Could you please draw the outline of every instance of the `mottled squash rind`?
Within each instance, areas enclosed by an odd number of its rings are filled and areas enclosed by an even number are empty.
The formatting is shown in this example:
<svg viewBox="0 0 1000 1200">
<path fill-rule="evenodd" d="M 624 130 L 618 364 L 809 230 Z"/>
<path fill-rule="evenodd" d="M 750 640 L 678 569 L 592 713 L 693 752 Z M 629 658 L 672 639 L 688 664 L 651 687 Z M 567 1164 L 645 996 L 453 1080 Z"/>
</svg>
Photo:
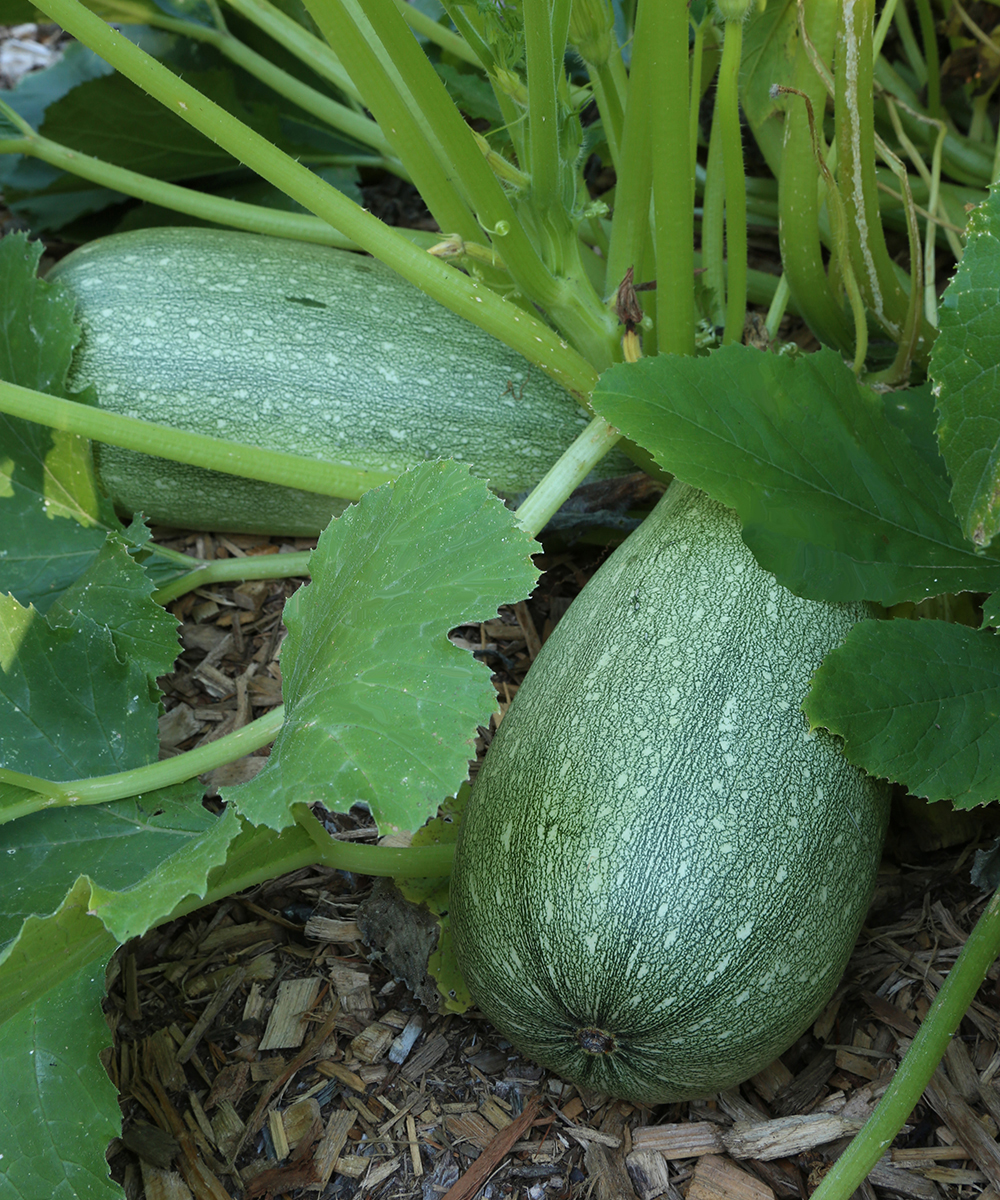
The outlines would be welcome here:
<svg viewBox="0 0 1000 1200">
<path fill-rule="evenodd" d="M 520 1051 L 573 1082 L 634 1101 L 653 1103 L 713 1094 L 754 1074 L 778 1056 L 816 1018 L 841 977 L 869 903 L 888 819 L 888 787 L 850 765 L 829 736 L 809 733 L 800 705 L 813 670 L 868 608 L 828 605 L 795 597 L 758 566 L 741 540 L 737 516 L 698 492 L 675 485 L 644 525 L 619 548 L 582 592 L 543 649 L 500 727 L 477 781 L 460 834 L 452 883 L 451 915 L 460 968 L 480 1009 Z"/>
</svg>

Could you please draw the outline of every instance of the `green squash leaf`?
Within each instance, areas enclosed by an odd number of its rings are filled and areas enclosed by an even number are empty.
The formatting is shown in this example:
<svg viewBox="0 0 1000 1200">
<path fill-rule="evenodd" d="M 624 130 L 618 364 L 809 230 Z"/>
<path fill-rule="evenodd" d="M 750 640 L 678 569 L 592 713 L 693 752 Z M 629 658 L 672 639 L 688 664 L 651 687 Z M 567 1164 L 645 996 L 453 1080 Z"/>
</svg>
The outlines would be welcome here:
<svg viewBox="0 0 1000 1200">
<path fill-rule="evenodd" d="M 98 1057 L 112 1040 L 100 1008 L 105 989 L 105 965 L 117 943 L 99 919 L 87 913 L 90 885 L 81 877 L 69 891 L 58 911 L 45 918 L 29 918 L 0 961 L 0 1064 L 4 1101 L 0 1108 L 0 1193 L 24 1200 L 52 1200 L 53 1196 L 82 1200 L 111 1200 L 122 1195 L 109 1179 L 105 1151 L 110 1139 L 120 1133 L 121 1121 L 116 1092 Z"/>
<path fill-rule="evenodd" d="M 206 873 L 224 860 L 226 848 L 240 827 L 231 813 L 217 818 L 201 804 L 204 787 L 196 780 L 142 796 L 111 803 L 41 811 L 0 826 L 0 850 L 6 870 L 0 875 L 0 946 L 15 937 L 26 917 L 46 915 L 56 909 L 84 866 L 93 887 L 87 910 L 101 917 L 120 940 L 139 935 L 187 896 L 204 888 Z"/>
<path fill-rule="evenodd" d="M 996 400 L 1000 383 L 1000 195 L 995 188 L 970 217 L 964 255 L 944 296 L 940 311 L 940 331 L 932 351 L 930 372 L 935 383 L 939 420 L 937 432 L 941 450 L 955 484 L 950 497 L 966 537 L 978 547 L 989 545 L 1000 529 L 1000 406 Z"/>
<path fill-rule="evenodd" d="M 48 621 L 53 627 L 73 626 L 80 611 L 110 631 L 119 659 L 140 666 L 152 682 L 172 669 L 179 650 L 176 618 L 152 600 L 154 584 L 143 567 L 130 555 L 125 538 L 110 533 L 105 542 L 84 573 L 79 576 L 52 606 L 48 613 Z"/>
<path fill-rule="evenodd" d="M 814 677 L 803 707 L 813 728 L 821 726 L 844 738 L 847 759 L 874 775 L 904 784 L 912 794 L 933 801 L 949 798 L 960 810 L 986 803 L 1000 797 L 1000 640 L 993 633 L 935 620 L 868 621 L 855 625 L 841 646 L 827 655 Z"/>
<path fill-rule="evenodd" d="M 859 385 L 838 354 L 829 350 L 795 358 L 762 353 L 745 346 L 728 346 L 703 359 L 665 355 L 611 368 L 601 379 L 593 398 L 595 408 L 629 438 L 648 449 L 661 467 L 738 511 L 743 523 L 743 537 L 760 564 L 795 594 L 826 601 L 875 600 L 887 605 L 949 592 L 990 591 L 1000 588 L 1000 552 L 977 553 L 964 538 L 950 506 L 946 475 L 930 468 L 925 441 L 909 426 L 920 410 L 888 416 L 895 394 L 882 398 Z"/>
<path fill-rule="evenodd" d="M 24 604 L 33 603 L 43 612 L 95 557 L 109 530 L 121 528 L 109 504 L 98 489 L 87 439 L 0 414 L 0 517 L 4 532 L 0 563 L 0 592 L 11 592 Z M 42 247 L 17 234 L 0 239 L 0 379 L 66 398 L 65 380 L 80 332 L 73 315 L 74 301 L 62 286 L 40 281 L 35 275 Z"/>
<path fill-rule="evenodd" d="M 150 698 L 148 676 L 139 662 L 119 660 L 111 632 L 80 612 L 71 625 L 54 627 L 35 609 L 22 607 L 12 597 L 0 595 L 0 767 L 59 781 L 125 770 L 158 758 L 157 708 Z"/>
<path fill-rule="evenodd" d="M 478 724 L 485 724 L 497 704 L 487 668 L 448 641 L 447 630 L 463 621 L 495 613 L 498 605 L 528 593 L 538 575 L 529 557 L 535 543 L 515 525 L 514 516 L 464 466 L 444 461 L 421 466 L 368 493 L 325 531 L 311 560 L 311 583 L 296 593 L 284 610 L 289 636 L 281 656 L 286 719 L 266 766 L 252 781 L 223 791 L 252 822 L 280 829 L 290 825 L 292 804 L 321 802 L 330 810 L 345 811 L 357 802 L 368 804 L 383 833 L 415 829 L 437 810 L 441 796 L 454 793 L 465 778 Z"/>
</svg>

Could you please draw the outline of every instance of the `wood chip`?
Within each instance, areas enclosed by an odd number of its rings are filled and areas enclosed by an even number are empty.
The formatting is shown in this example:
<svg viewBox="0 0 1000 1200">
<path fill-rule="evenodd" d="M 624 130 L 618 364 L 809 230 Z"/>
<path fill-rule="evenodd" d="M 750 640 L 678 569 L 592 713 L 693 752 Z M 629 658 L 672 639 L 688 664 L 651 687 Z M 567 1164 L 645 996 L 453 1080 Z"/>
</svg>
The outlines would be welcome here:
<svg viewBox="0 0 1000 1200">
<path fill-rule="evenodd" d="M 402 1160 L 399 1156 L 381 1163 L 372 1165 L 363 1182 L 363 1188 L 366 1193 L 370 1194 L 378 1185 L 382 1183 L 399 1169 Z"/>
<path fill-rule="evenodd" d="M 731 1130 L 722 1132 L 722 1139 L 729 1153 L 735 1158 L 751 1158 L 765 1161 L 792 1156 L 839 1139 L 853 1136 L 862 1123 L 831 1114 L 804 1114 L 756 1123 L 737 1122 Z"/>
<path fill-rule="evenodd" d="M 1000 1149 L 995 1138 L 988 1133 L 971 1108 L 962 1098 L 939 1066 L 925 1092 L 927 1100 L 960 1142 L 969 1152 L 971 1157 L 986 1176 L 992 1187 L 1000 1189 Z"/>
<path fill-rule="evenodd" d="M 310 1185 L 310 1190 L 321 1192 L 325 1190 L 336 1166 L 349 1132 L 356 1120 L 356 1114 L 348 1109 L 335 1109 L 327 1122 L 324 1133 L 316 1148 L 314 1156 L 315 1184 Z"/>
<path fill-rule="evenodd" d="M 317 998 L 322 981 L 318 977 L 288 980 L 279 985 L 278 994 L 262 1039 L 258 1047 L 259 1051 L 296 1047 L 302 1044 L 309 1026 L 308 1016 Z"/>
<path fill-rule="evenodd" d="M 192 1200 L 192 1194 L 181 1175 L 174 1171 L 164 1169 L 140 1160 L 140 1166 L 146 1200 Z"/>
<path fill-rule="evenodd" d="M 651 1200 L 671 1193 L 669 1169 L 663 1155 L 655 1151 L 634 1149 L 626 1158 L 625 1164 L 634 1189 L 640 1200 Z"/>
<path fill-rule="evenodd" d="M 360 1094 L 366 1091 L 366 1084 L 357 1074 L 339 1062 L 331 1060 L 325 1060 L 317 1063 L 317 1070 L 328 1077 L 337 1079 Z"/>
<path fill-rule="evenodd" d="M 315 1121 L 320 1118 L 320 1107 L 315 1098 L 309 1097 L 297 1101 L 289 1106 L 282 1114 L 282 1125 L 289 1149 L 294 1149 L 306 1135 Z"/>
<path fill-rule="evenodd" d="M 486 1119 L 474 1111 L 462 1114 L 445 1115 L 443 1123 L 450 1137 L 456 1143 L 469 1142 L 481 1149 L 485 1148 L 496 1135 L 497 1131 Z"/>
<path fill-rule="evenodd" d="M 669 1160 L 685 1159 L 723 1153 L 725 1149 L 719 1126 L 709 1122 L 691 1122 L 641 1127 L 632 1131 L 633 1150 L 656 1151 Z"/>
<path fill-rule="evenodd" d="M 312 916 L 307 920 L 304 931 L 307 938 L 318 941 L 339 944 L 349 944 L 360 940 L 360 933 L 356 921 L 339 920 L 318 916 Z"/>
<path fill-rule="evenodd" d="M 419 1145 L 417 1139 L 415 1122 L 412 1114 L 407 1114 L 405 1121 L 406 1125 L 407 1136 L 414 1175 L 419 1178 L 424 1172 Z"/>
<path fill-rule="evenodd" d="M 445 1194 L 442 1200 L 470 1200 L 497 1166 L 506 1156 L 522 1134 L 529 1128 L 538 1110 L 539 1102 L 538 1097 L 533 1097 L 520 1115 L 503 1131 L 497 1134 L 476 1160 Z"/>
<path fill-rule="evenodd" d="M 941 1191 L 934 1182 L 915 1172 L 893 1166 L 886 1158 L 882 1158 L 869 1173 L 868 1180 L 873 1186 L 887 1190 L 911 1200 L 941 1200 Z"/>
<path fill-rule="evenodd" d="M 708 1155 L 698 1160 L 687 1195 L 687 1200 L 774 1200 L 774 1194 L 769 1187 L 725 1158 L 717 1155 Z"/>
<path fill-rule="evenodd" d="M 400 1072 L 401 1077 L 412 1082 L 436 1065 L 448 1054 L 451 1048 L 447 1038 L 442 1035 L 436 1035 L 425 1043 L 410 1059 L 402 1068 Z"/>
<path fill-rule="evenodd" d="M 380 1022 L 371 1022 L 350 1044 L 353 1056 L 365 1063 L 377 1063 L 387 1053 L 396 1036 L 393 1029 Z"/>
</svg>

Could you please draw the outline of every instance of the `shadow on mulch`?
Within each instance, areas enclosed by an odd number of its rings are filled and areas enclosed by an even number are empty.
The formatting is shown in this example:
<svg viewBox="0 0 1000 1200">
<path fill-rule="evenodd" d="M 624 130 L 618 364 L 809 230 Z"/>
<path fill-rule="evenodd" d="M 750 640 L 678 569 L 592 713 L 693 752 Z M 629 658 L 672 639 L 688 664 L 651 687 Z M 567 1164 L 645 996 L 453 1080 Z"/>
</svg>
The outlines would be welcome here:
<svg viewBox="0 0 1000 1200">
<path fill-rule="evenodd" d="M 710 1100 L 646 1109 L 579 1091 L 520 1058 L 476 1012 L 461 1016 L 431 1013 L 365 949 L 356 920 L 372 881 L 323 869 L 307 869 L 191 914 L 122 947 L 111 963 L 106 1011 L 115 1039 L 106 1064 L 122 1096 L 124 1134 L 109 1150 L 110 1167 L 130 1198 L 315 1197 L 402 1200 L 593 1197 L 597 1200 L 792 1200 L 806 1197 L 877 1102 L 984 903 L 968 881 L 969 850 L 928 852 L 901 842 L 888 853 L 869 920 L 841 986 L 818 1022 L 780 1060 L 740 1087 Z M 995 965 L 935 1078 L 900 1137 L 860 1191 L 910 1200 L 996 1200 L 999 1187 L 1000 968 Z M 203 589 L 175 602 L 185 652 L 165 680 L 164 754 L 176 753 L 235 729 L 280 700 L 281 609 L 297 581 L 269 581 Z M 579 546 L 545 553 L 543 580 L 530 600 L 450 635 L 489 663 L 505 710 L 540 646 L 607 550 Z M 308 548 L 308 543 L 191 534 L 162 540 L 201 558 Z M 365 812 L 334 817 L 340 837 L 374 841 L 375 832 Z M 264 761 L 260 754 L 208 777 L 208 791 L 252 775 Z"/>
</svg>

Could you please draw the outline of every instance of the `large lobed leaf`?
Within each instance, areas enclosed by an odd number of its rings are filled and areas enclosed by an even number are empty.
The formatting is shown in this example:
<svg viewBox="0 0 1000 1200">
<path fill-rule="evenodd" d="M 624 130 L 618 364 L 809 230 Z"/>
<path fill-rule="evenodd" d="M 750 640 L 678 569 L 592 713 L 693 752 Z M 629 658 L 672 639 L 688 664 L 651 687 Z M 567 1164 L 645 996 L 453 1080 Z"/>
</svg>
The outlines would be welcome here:
<svg viewBox="0 0 1000 1200">
<path fill-rule="evenodd" d="M 498 605 L 528 593 L 538 576 L 529 556 L 535 544 L 493 494 L 462 465 L 442 461 L 421 466 L 368 493 L 325 531 L 310 562 L 312 581 L 286 604 L 285 619 L 290 633 L 281 657 L 286 719 L 265 768 L 251 781 L 223 792 L 252 822 L 280 829 L 290 824 L 292 804 L 319 802 L 341 812 L 360 802 L 368 805 L 382 831 L 411 830 L 422 824 L 465 779 L 478 725 L 487 723 L 496 703 L 488 669 L 448 641 L 447 630 L 463 621 L 495 614 Z"/>
<path fill-rule="evenodd" d="M 968 808 L 1000 798 L 1000 638 L 989 632 L 937 620 L 864 621 L 855 626 L 841 646 L 829 653 L 815 675 L 804 708 L 812 726 L 822 726 L 844 738 L 847 759 L 872 774 L 905 784 L 911 793 L 932 800 L 951 799 L 957 808 Z"/>
<path fill-rule="evenodd" d="M 111 508 L 97 487 L 87 439 L 0 414 L 0 518 L 3 530 L 3 552 L 0 556 L 0 590 L 44 610 L 91 562 L 109 531 L 121 528 Z M 0 379 L 65 398 L 65 381 L 79 333 L 73 314 L 74 302 L 64 288 L 35 278 L 42 245 L 13 234 L 0 240 Z"/>
<path fill-rule="evenodd" d="M 1000 529 L 1000 404 L 997 399 L 1000 388 L 1000 196 L 994 187 L 986 201 L 975 210 L 969 222 L 965 251 L 940 308 L 940 331 L 933 348 L 930 371 L 935 384 L 939 418 L 937 433 L 942 453 L 954 482 L 950 497 L 966 537 L 977 546 L 988 546 Z"/>
<path fill-rule="evenodd" d="M 99 919 L 87 913 L 89 887 L 83 878 L 69 892 L 59 910 L 48 918 L 31 918 L 0 964 L 0 1075 L 3 1081 L 3 1102 L 0 1106 L 0 1193 L 22 1200 L 108 1200 L 121 1194 L 109 1178 L 103 1150 L 120 1131 L 120 1115 L 115 1091 L 98 1056 L 111 1040 L 101 1011 L 105 965 L 116 944 Z"/>
<path fill-rule="evenodd" d="M 743 523 L 743 537 L 759 562 L 794 593 L 824 601 L 875 600 L 887 605 L 949 592 L 996 590 L 1000 585 L 1000 552 L 977 553 L 965 539 L 949 504 L 947 476 L 924 431 L 919 398 L 892 392 L 884 398 L 859 385 L 838 354 L 829 350 L 802 357 L 775 356 L 742 346 L 728 346 L 705 358 L 663 356 L 613 368 L 602 377 L 593 398 L 596 409 L 629 438 L 650 450 L 659 465 L 738 511 Z"/>
</svg>

